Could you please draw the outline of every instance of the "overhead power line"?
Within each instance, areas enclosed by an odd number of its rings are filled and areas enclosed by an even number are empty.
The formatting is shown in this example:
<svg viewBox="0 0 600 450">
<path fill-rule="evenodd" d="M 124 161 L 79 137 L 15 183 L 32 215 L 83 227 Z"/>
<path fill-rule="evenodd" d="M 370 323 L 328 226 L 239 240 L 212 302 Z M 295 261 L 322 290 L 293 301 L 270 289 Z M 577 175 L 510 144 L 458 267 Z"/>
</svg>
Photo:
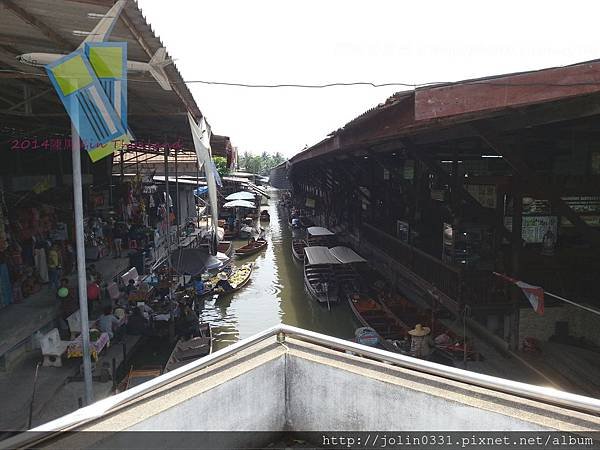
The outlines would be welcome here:
<svg viewBox="0 0 600 450">
<path fill-rule="evenodd" d="M 260 84 L 237 82 L 214 81 L 208 80 L 185 80 L 181 82 L 171 82 L 171 84 L 198 84 L 237 87 L 250 88 L 301 88 L 318 89 L 336 87 L 342 87 L 365 86 L 377 88 L 382 87 L 404 87 L 413 88 L 432 87 L 458 83 L 483 85 L 503 87 L 566 87 L 589 86 L 600 86 L 600 81 L 569 82 L 565 83 L 533 82 L 508 82 L 492 79 L 481 79 L 479 80 L 468 80 L 437 82 L 416 83 L 398 82 L 392 82 L 378 83 L 367 81 L 345 82 L 334 82 L 318 84 L 284 83 Z M 13 69 L 0 69 L 0 74 L 5 73 L 11 73 L 25 75 L 29 77 L 33 77 L 48 78 L 47 74 L 40 72 L 30 72 Z M 144 80 L 128 78 L 128 82 L 139 83 L 157 83 L 152 79 Z"/>
</svg>

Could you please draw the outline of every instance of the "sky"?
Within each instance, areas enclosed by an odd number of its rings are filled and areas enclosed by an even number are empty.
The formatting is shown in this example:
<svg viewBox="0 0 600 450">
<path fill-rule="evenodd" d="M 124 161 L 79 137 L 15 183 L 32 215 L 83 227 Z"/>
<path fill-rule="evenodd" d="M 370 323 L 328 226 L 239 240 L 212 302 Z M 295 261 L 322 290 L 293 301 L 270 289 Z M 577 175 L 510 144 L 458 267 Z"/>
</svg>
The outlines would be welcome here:
<svg viewBox="0 0 600 450">
<path fill-rule="evenodd" d="M 415 84 L 456 81 L 469 78 L 558 66 L 600 58 L 600 42 L 597 23 L 600 11 L 600 1 L 475 1 L 313 0 L 293 1 L 251 0 L 138 0 L 138 4 L 155 32 L 161 39 L 184 79 L 255 84 L 321 84 L 335 82 L 398 82 Z M 189 87 L 199 107 L 211 125 L 214 133 L 228 135 L 241 152 L 280 152 L 288 157 L 322 140 L 330 133 L 403 88 L 399 87 L 335 87 L 323 89 L 225 87 L 190 83 Z"/>
</svg>

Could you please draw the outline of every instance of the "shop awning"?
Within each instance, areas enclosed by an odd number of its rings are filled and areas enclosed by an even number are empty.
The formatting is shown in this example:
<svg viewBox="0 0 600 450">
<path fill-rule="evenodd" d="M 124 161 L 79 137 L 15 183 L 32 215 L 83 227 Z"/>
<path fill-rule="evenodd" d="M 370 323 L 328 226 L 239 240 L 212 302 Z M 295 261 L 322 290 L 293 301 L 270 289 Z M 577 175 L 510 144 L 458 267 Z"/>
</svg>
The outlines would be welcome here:
<svg viewBox="0 0 600 450">
<path fill-rule="evenodd" d="M 313 265 L 318 264 L 340 264 L 340 261 L 333 256 L 327 247 L 316 246 L 314 247 L 305 247 L 304 249 L 307 259 L 307 264 Z"/>
<path fill-rule="evenodd" d="M 332 236 L 336 234 L 332 232 L 331 231 L 323 227 L 311 227 L 307 228 L 307 233 L 311 236 Z"/>
<path fill-rule="evenodd" d="M 243 207 L 244 208 L 255 208 L 255 204 L 251 202 L 244 200 L 235 200 L 226 203 L 222 206 L 225 208 Z"/>
<path fill-rule="evenodd" d="M 359 263 L 368 262 L 366 260 L 351 249 L 347 247 L 342 246 L 338 246 L 330 249 L 330 253 L 338 260 L 343 264 Z"/>
<path fill-rule="evenodd" d="M 185 248 L 175 252 L 171 256 L 171 262 L 174 268 L 180 273 L 186 273 L 195 276 L 202 273 L 207 270 L 213 270 L 219 268 L 223 263 L 217 258 L 211 255 L 209 255 L 206 249 L 193 249 Z"/>
<path fill-rule="evenodd" d="M 247 191 L 241 191 L 228 195 L 225 199 L 229 201 L 238 200 L 254 200 L 256 195 L 252 193 Z"/>
</svg>

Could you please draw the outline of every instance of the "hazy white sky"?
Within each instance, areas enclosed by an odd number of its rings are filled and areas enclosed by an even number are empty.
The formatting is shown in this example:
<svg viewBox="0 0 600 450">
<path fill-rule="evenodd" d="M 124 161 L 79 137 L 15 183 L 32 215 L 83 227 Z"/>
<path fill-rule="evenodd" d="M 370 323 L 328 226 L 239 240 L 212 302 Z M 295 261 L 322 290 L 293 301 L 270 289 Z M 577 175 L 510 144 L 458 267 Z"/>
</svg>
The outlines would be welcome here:
<svg viewBox="0 0 600 450">
<path fill-rule="evenodd" d="M 475 77 L 549 67 L 600 58 L 600 42 L 597 23 L 600 11 L 600 3 L 591 1 L 462 1 L 306 0 L 293 2 L 278 0 L 137 0 L 146 18 L 166 46 L 185 80 L 201 80 L 263 84 L 284 83 L 315 84 L 358 81 L 423 83 L 437 81 L 453 81 Z M 325 89 L 265 89 L 189 84 L 200 110 L 205 114 L 215 133 L 229 135 L 234 145 L 254 153 L 280 151 L 288 157 L 324 138 L 329 133 L 385 99 L 401 88 L 336 87 Z"/>
</svg>

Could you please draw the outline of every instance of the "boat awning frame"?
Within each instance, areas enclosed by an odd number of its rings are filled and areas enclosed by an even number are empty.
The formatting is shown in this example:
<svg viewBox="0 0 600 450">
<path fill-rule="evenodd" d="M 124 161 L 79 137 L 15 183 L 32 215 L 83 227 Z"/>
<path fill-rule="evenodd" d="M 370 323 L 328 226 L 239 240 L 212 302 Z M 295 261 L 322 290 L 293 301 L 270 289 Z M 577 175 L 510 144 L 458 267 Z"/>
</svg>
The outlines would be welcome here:
<svg viewBox="0 0 600 450">
<path fill-rule="evenodd" d="M 330 253 L 343 264 L 362 263 L 368 262 L 367 260 L 360 256 L 353 250 L 347 247 L 343 246 L 337 246 L 329 249 Z"/>
<path fill-rule="evenodd" d="M 319 246 L 315 246 L 313 247 L 305 247 L 304 249 L 306 256 L 306 263 L 309 265 L 317 265 L 321 264 L 330 265 L 337 265 L 341 262 L 333 256 L 327 247 Z"/>
<path fill-rule="evenodd" d="M 311 227 L 307 228 L 307 233 L 311 236 L 334 236 L 335 234 L 326 228 L 322 227 Z"/>
</svg>

